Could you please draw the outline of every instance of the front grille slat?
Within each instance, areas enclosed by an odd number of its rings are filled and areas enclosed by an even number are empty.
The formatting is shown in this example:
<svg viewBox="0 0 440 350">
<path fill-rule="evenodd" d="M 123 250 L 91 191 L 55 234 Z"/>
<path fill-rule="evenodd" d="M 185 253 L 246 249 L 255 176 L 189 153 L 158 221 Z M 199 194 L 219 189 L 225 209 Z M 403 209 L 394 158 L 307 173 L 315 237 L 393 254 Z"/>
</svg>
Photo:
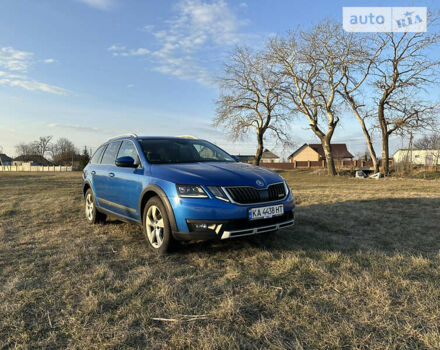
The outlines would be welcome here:
<svg viewBox="0 0 440 350">
<path fill-rule="evenodd" d="M 277 184 L 273 184 L 268 187 L 267 190 L 268 195 L 264 195 L 264 191 L 267 189 L 259 189 L 252 187 L 248 186 L 232 187 L 227 187 L 226 189 L 228 193 L 234 201 L 241 204 L 245 204 L 267 202 L 277 201 L 282 199 L 286 196 L 285 189 L 283 182 Z"/>
</svg>

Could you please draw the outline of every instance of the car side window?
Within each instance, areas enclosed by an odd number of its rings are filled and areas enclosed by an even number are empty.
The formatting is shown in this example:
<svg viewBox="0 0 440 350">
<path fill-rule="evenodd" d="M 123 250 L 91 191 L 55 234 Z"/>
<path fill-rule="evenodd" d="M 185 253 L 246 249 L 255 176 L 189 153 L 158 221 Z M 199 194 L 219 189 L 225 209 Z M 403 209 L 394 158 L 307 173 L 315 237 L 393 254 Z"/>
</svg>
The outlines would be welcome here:
<svg viewBox="0 0 440 350">
<path fill-rule="evenodd" d="M 128 156 L 134 159 L 135 163 L 133 164 L 139 165 L 140 161 L 135 145 L 130 141 L 124 140 L 126 141 L 123 141 L 118 153 L 117 158 L 122 157 Z"/>
<path fill-rule="evenodd" d="M 102 146 L 97 149 L 97 150 L 93 155 L 90 161 L 90 164 L 98 164 L 101 157 L 103 151 L 105 147 L 103 146 Z"/>
<path fill-rule="evenodd" d="M 121 144 L 121 141 L 116 141 L 118 142 L 113 142 L 108 145 L 105 151 L 102 159 L 101 164 L 109 164 L 114 165 L 115 159 L 116 159 L 116 155 L 118 151 Z"/>
<path fill-rule="evenodd" d="M 211 149 L 203 145 L 197 144 L 193 144 L 194 147 L 198 153 L 200 158 L 204 160 L 208 160 L 209 159 L 214 160 L 218 160 L 219 158 L 217 154 Z"/>
</svg>

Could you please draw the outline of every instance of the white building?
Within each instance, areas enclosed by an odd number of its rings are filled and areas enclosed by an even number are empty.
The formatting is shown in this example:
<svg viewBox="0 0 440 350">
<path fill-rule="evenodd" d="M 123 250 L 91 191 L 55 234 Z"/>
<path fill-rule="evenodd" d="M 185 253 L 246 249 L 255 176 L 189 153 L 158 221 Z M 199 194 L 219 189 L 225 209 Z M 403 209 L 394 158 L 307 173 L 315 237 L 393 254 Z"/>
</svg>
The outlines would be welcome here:
<svg viewBox="0 0 440 350">
<path fill-rule="evenodd" d="M 423 166 L 436 165 L 434 164 L 440 165 L 440 150 L 418 150 L 400 149 L 393 155 L 394 163 L 410 162 L 416 165 L 425 165 Z"/>
<path fill-rule="evenodd" d="M 279 163 L 280 161 L 280 160 L 279 156 L 276 155 L 267 149 L 265 149 L 262 154 L 262 156 L 260 162 L 263 163 Z"/>
</svg>

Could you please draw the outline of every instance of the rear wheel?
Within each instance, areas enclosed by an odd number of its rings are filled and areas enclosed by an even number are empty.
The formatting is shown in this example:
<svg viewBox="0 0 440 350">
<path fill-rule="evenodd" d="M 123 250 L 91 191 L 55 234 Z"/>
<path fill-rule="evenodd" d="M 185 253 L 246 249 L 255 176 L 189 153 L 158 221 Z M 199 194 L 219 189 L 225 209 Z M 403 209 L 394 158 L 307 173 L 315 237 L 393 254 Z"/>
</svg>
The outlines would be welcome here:
<svg viewBox="0 0 440 350">
<path fill-rule="evenodd" d="M 170 251 L 174 244 L 174 240 L 172 235 L 168 217 L 166 210 L 161 200 L 157 197 L 152 197 L 147 203 L 144 209 L 143 220 L 143 228 L 145 237 L 151 250 L 160 255 L 162 255 Z"/>
<path fill-rule="evenodd" d="M 88 189 L 86 192 L 85 197 L 85 212 L 86 218 L 89 224 L 94 224 L 101 223 L 105 222 L 106 218 L 106 215 L 99 212 L 97 209 L 95 198 L 92 190 Z"/>
</svg>

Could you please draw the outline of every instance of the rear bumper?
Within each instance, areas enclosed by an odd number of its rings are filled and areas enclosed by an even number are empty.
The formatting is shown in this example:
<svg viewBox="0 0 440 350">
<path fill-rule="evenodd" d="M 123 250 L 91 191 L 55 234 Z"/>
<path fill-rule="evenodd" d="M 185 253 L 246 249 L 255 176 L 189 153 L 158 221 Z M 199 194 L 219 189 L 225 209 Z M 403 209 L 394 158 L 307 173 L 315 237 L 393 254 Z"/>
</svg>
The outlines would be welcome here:
<svg viewBox="0 0 440 350">
<path fill-rule="evenodd" d="M 238 237 L 253 235 L 261 233 L 274 231 L 295 225 L 294 210 L 292 210 L 285 213 L 281 216 L 268 219 L 250 221 L 247 219 L 243 219 L 225 220 L 221 221 L 217 220 L 187 220 L 188 227 L 193 228 L 190 232 L 173 232 L 174 238 L 178 240 L 220 240 Z M 196 225 L 204 226 L 202 229 L 193 229 Z"/>
</svg>

